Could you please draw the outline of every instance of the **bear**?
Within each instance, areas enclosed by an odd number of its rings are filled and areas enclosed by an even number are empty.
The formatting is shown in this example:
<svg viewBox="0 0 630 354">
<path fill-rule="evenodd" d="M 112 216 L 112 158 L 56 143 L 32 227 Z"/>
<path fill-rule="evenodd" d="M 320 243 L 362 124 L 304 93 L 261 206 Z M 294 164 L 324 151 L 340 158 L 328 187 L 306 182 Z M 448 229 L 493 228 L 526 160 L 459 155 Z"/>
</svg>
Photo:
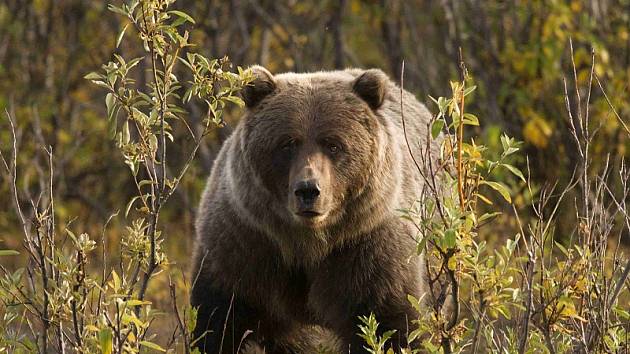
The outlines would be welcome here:
<svg viewBox="0 0 630 354">
<path fill-rule="evenodd" d="M 197 308 L 196 343 L 201 352 L 214 353 L 260 352 L 269 353 L 366 353 L 365 342 L 359 335 L 360 316 L 375 315 L 380 324 L 379 330 L 396 330 L 390 345 L 395 349 L 418 344 L 408 343 L 407 334 L 413 329 L 410 322 L 420 315 L 407 299 L 409 294 L 421 299 L 426 287 L 424 257 L 417 254 L 417 230 L 412 221 L 403 218 L 400 210 L 410 208 L 423 188 L 422 174 L 412 155 L 433 144 L 427 133 L 431 114 L 412 94 L 401 89 L 380 69 L 350 69 L 325 72 L 272 74 L 262 66 L 252 66 L 253 81 L 241 91 L 246 111 L 217 154 L 198 209 L 192 271 L 191 305 Z"/>
</svg>

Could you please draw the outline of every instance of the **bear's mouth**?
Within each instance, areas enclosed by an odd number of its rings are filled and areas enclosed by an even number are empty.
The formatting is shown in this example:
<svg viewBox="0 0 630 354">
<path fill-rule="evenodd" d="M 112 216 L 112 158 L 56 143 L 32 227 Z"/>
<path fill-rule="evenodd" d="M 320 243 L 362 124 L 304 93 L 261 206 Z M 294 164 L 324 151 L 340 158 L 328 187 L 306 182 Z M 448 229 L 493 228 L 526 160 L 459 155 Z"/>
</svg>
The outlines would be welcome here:
<svg viewBox="0 0 630 354">
<path fill-rule="evenodd" d="M 315 218 L 321 215 L 321 213 L 311 210 L 303 210 L 305 211 L 300 211 L 296 213 L 298 216 L 306 218 L 311 219 Z"/>
</svg>

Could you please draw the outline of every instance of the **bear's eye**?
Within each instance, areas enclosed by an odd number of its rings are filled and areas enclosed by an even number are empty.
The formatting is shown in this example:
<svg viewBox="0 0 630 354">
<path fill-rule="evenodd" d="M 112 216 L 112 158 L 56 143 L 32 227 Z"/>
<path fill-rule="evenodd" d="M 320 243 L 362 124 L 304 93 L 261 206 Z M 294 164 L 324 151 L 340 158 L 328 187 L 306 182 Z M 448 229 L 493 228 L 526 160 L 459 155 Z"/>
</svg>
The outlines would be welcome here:
<svg viewBox="0 0 630 354">
<path fill-rule="evenodd" d="M 296 145 L 296 140 L 291 138 L 286 140 L 280 145 L 280 149 L 285 152 L 288 152 L 292 150 Z"/>
<path fill-rule="evenodd" d="M 342 151 L 342 149 L 340 145 L 333 141 L 326 141 L 326 147 L 330 154 L 334 155 Z"/>
</svg>

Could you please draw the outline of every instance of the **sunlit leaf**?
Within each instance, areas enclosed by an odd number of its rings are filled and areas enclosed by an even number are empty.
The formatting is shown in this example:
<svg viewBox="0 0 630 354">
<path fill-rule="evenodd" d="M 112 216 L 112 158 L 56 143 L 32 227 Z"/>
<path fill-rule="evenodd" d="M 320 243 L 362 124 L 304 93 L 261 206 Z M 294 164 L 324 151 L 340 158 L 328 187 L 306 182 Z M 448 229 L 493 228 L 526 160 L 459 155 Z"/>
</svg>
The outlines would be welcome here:
<svg viewBox="0 0 630 354">
<path fill-rule="evenodd" d="M 193 18 L 189 15 L 181 11 L 173 10 L 172 11 L 168 11 L 169 14 L 173 14 L 179 17 L 184 19 L 184 20 L 189 22 L 193 24 L 195 24 L 195 22 Z"/>
<path fill-rule="evenodd" d="M 502 183 L 489 181 L 481 181 L 481 184 L 484 184 L 490 187 L 500 193 L 503 198 L 509 203 L 511 203 L 511 199 L 509 189 L 504 185 Z"/>
<path fill-rule="evenodd" d="M 464 113 L 464 118 L 463 123 L 467 125 L 478 126 L 479 126 L 479 122 L 478 118 L 474 115 L 470 113 Z"/>
<path fill-rule="evenodd" d="M 434 121 L 431 127 L 431 134 L 433 139 L 436 139 L 442 131 L 442 130 L 444 126 L 444 122 L 442 119 L 438 119 Z"/>
<path fill-rule="evenodd" d="M 445 233 L 443 239 L 443 245 L 447 248 L 454 248 L 456 244 L 457 236 L 456 231 L 452 229 L 448 229 Z"/>
<path fill-rule="evenodd" d="M 84 79 L 91 80 L 98 80 L 103 78 L 103 76 L 102 75 L 95 72 L 93 72 L 86 74 L 84 77 Z"/>
<path fill-rule="evenodd" d="M 471 93 L 476 90 L 477 86 L 476 85 L 472 85 L 474 86 L 469 87 L 464 90 L 464 96 L 466 96 L 470 94 Z"/>
<path fill-rule="evenodd" d="M 111 354 L 113 349 L 113 339 L 112 332 L 110 328 L 102 328 L 99 333 L 99 343 L 100 349 L 102 354 Z"/>
<path fill-rule="evenodd" d="M 117 7 L 111 4 L 108 5 L 108 10 L 112 11 L 112 12 L 120 14 L 124 16 L 128 16 L 128 14 L 126 11 L 119 7 Z"/>
<path fill-rule="evenodd" d="M 125 303 L 129 306 L 137 306 L 150 305 L 151 303 L 151 301 L 145 301 L 134 299 L 128 301 Z"/>
<path fill-rule="evenodd" d="M 10 256 L 19 255 L 20 253 L 18 251 L 12 250 L 0 250 L 0 256 Z"/>
<path fill-rule="evenodd" d="M 119 47 L 122 40 L 127 29 L 129 25 L 130 24 L 126 24 L 121 31 L 118 36 L 116 42 L 116 48 L 118 48 Z"/>
<path fill-rule="evenodd" d="M 507 169 L 513 174 L 523 181 L 524 182 L 526 182 L 526 180 L 522 172 L 517 168 L 511 165 L 507 164 L 500 164 Z"/>
</svg>

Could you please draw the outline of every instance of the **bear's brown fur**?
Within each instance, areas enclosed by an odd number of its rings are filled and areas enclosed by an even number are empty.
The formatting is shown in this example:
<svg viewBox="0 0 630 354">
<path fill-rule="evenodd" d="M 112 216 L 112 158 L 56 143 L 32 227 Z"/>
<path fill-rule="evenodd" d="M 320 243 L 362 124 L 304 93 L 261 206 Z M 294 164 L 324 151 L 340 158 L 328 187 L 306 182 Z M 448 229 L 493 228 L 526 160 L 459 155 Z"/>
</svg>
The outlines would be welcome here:
<svg viewBox="0 0 630 354">
<path fill-rule="evenodd" d="M 380 329 L 397 329 L 393 346 L 405 345 L 410 321 L 419 316 L 407 300 L 407 293 L 421 298 L 423 290 L 423 258 L 415 255 L 415 227 L 400 216 L 400 209 L 409 208 L 421 191 L 422 180 L 408 152 L 401 120 L 401 90 L 381 71 L 376 69 L 273 75 L 261 67 L 252 67 L 256 79 L 242 93 L 248 111 L 223 146 L 215 162 L 198 211 L 191 304 L 199 307 L 196 336 L 206 335 L 198 343 L 208 353 L 234 353 L 245 348 L 272 353 L 315 353 L 321 345 L 337 351 L 356 353 L 364 352 L 362 339 L 358 335 L 358 316 L 374 313 L 381 324 Z M 407 135 L 420 144 L 426 144 L 426 126 L 431 114 L 410 93 L 403 91 L 403 101 Z"/>
</svg>

